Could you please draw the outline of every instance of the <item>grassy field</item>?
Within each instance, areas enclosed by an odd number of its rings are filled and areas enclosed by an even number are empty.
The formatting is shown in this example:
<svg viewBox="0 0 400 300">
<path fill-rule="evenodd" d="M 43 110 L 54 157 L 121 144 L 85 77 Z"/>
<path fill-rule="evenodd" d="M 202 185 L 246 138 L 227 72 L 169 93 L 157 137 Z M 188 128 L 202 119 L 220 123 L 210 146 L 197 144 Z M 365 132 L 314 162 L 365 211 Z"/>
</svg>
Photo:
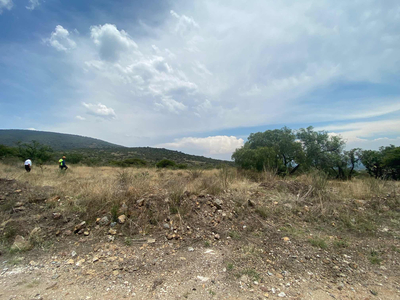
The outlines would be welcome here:
<svg viewBox="0 0 400 300">
<path fill-rule="evenodd" d="M 393 219 L 398 219 L 399 189 L 399 182 L 377 180 L 372 178 L 356 179 L 349 181 L 327 180 L 326 176 L 317 172 L 296 177 L 283 179 L 267 173 L 240 172 L 232 167 L 218 170 L 159 170 L 152 168 L 146 169 L 72 166 L 65 172 L 60 172 L 57 167 L 46 166 L 42 169 L 35 167 L 31 173 L 26 173 L 23 169 L 0 164 L 0 178 L 16 179 L 39 187 L 46 186 L 54 188 L 54 194 L 69 198 L 69 204 L 62 209 L 79 212 L 85 219 L 93 219 L 105 212 L 110 213 L 122 206 L 133 207 L 142 198 L 155 197 L 161 199 L 161 205 L 167 204 L 171 213 L 181 213 L 183 218 L 190 217 L 190 201 L 184 201 L 186 196 L 212 195 L 222 197 L 234 204 L 236 217 L 249 213 L 249 203 L 254 205 L 254 212 L 259 217 L 285 223 L 288 219 L 292 222 L 306 222 L 322 226 L 328 226 L 329 230 L 374 234 L 381 223 Z M 187 212 L 187 216 L 181 212 Z"/>
</svg>

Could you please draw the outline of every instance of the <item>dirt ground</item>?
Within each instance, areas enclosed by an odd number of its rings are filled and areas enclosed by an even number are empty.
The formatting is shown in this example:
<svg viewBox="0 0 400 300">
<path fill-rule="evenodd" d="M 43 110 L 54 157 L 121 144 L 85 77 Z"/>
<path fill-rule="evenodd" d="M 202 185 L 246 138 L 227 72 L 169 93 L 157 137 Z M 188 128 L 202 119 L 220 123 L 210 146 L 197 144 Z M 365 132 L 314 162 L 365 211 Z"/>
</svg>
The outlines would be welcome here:
<svg viewBox="0 0 400 300">
<path fill-rule="evenodd" d="M 282 299 L 400 299 L 400 244 L 397 233 L 388 228 L 373 236 L 351 236 L 349 245 L 345 247 L 334 247 L 343 237 L 332 235 L 327 247 L 315 247 L 308 241 L 311 235 L 316 237 L 318 229 L 312 228 L 306 223 L 293 225 L 274 220 L 262 219 L 251 211 L 256 209 L 257 192 L 253 195 L 254 201 L 248 204 L 248 213 L 239 218 L 234 216 L 236 207 L 229 202 L 229 191 L 218 198 L 208 195 L 186 195 L 193 205 L 194 217 L 190 222 L 179 223 L 179 219 L 166 216 L 165 223 L 155 227 L 152 233 L 128 235 L 123 224 L 103 224 L 89 221 L 80 228 L 75 227 L 83 221 L 74 211 L 59 217 L 55 207 L 68 200 L 61 197 L 54 197 L 55 191 L 49 187 L 35 187 L 13 180 L 0 179 L 1 234 L 0 277 L 0 299 Z M 11 249 L 16 236 L 24 237 L 30 244 L 29 249 Z M 135 209 L 143 209 L 159 200 L 153 199 L 146 204 L 139 203 Z M 36 235 L 31 232 L 37 227 Z M 377 253 L 370 249 L 380 249 Z"/>
</svg>

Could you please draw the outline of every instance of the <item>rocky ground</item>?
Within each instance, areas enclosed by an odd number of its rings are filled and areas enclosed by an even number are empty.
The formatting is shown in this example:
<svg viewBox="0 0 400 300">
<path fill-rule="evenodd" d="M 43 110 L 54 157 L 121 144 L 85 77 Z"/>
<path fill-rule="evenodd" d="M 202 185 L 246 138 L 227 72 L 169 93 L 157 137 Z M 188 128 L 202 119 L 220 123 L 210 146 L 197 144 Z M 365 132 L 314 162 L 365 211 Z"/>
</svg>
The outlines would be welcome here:
<svg viewBox="0 0 400 300">
<path fill-rule="evenodd" d="M 238 207 L 228 190 L 218 198 L 210 195 L 185 195 L 182 204 L 191 218 L 174 213 L 168 203 L 172 200 L 159 195 L 149 195 L 137 201 L 134 207 L 120 206 L 114 217 L 107 212 L 92 219 L 83 220 L 79 211 L 59 209 L 69 204 L 68 196 L 57 196 L 53 188 L 35 187 L 12 180 L 0 179 L 1 238 L 0 299 L 244 299 L 400 299 L 400 245 L 398 232 L 389 227 L 384 227 L 374 236 L 325 234 L 328 240 L 318 239 L 320 227 L 275 217 L 263 218 L 255 212 L 260 191 L 251 194 L 245 208 Z M 150 222 L 149 227 L 140 226 L 140 217 L 145 211 L 147 216 L 155 214 L 156 207 L 163 222 Z M 164 210 L 166 204 L 170 209 Z"/>
</svg>

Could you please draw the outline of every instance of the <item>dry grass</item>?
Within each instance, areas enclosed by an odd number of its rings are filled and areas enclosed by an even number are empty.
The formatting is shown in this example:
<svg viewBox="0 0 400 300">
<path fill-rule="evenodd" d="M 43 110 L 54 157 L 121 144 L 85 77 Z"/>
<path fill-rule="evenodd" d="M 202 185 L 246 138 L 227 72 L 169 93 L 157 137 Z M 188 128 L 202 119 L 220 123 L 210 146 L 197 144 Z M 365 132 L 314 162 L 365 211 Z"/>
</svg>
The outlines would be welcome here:
<svg viewBox="0 0 400 300">
<path fill-rule="evenodd" d="M 220 195 L 232 201 L 236 215 L 241 218 L 252 212 L 263 219 L 271 218 L 286 223 L 298 220 L 335 226 L 339 229 L 344 229 L 362 233 L 376 231 L 377 213 L 392 210 L 393 220 L 399 216 L 395 209 L 399 204 L 399 183 L 378 180 L 370 178 L 347 181 L 329 181 L 323 174 L 316 172 L 294 178 L 280 179 L 275 174 L 266 172 L 256 173 L 228 168 L 217 170 L 176 170 L 136 169 L 132 168 L 71 166 L 66 172 L 60 172 L 56 166 L 46 166 L 42 169 L 34 168 L 31 173 L 25 173 L 24 168 L 0 164 L 0 178 L 16 179 L 37 186 L 49 186 L 54 188 L 55 193 L 67 199 L 67 204 L 62 209 L 71 210 L 80 214 L 86 219 L 93 220 L 100 215 L 106 213 L 115 217 L 123 204 L 130 210 L 142 198 L 152 198 L 153 207 L 145 207 L 129 221 L 130 227 L 145 233 L 147 224 L 158 227 L 166 216 L 165 211 L 182 219 L 190 212 L 190 204 L 187 195 Z M 255 202 L 255 208 L 249 207 L 251 202 Z M 361 206 L 355 202 L 360 200 L 364 201 Z M 260 183 L 267 184 L 261 187 Z"/>
</svg>

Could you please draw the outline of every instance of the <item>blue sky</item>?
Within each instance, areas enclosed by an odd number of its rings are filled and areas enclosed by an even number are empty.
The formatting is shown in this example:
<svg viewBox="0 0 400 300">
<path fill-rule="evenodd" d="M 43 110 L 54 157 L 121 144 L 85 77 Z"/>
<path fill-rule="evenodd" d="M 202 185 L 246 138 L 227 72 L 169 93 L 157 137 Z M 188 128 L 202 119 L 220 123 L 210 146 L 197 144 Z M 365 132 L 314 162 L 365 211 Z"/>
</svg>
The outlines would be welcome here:
<svg viewBox="0 0 400 300">
<path fill-rule="evenodd" d="M 158 146 L 227 160 L 236 147 L 240 147 L 250 133 L 287 126 L 294 129 L 310 126 L 344 136 L 349 146 L 375 149 L 382 145 L 400 145 L 400 2 L 396 0 L 378 1 L 329 1 L 319 0 L 285 1 L 260 0 L 248 1 L 189 1 L 179 0 L 175 1 L 35 0 L 0 0 L 0 128 L 28 128 L 89 136 L 128 146 Z"/>
</svg>

